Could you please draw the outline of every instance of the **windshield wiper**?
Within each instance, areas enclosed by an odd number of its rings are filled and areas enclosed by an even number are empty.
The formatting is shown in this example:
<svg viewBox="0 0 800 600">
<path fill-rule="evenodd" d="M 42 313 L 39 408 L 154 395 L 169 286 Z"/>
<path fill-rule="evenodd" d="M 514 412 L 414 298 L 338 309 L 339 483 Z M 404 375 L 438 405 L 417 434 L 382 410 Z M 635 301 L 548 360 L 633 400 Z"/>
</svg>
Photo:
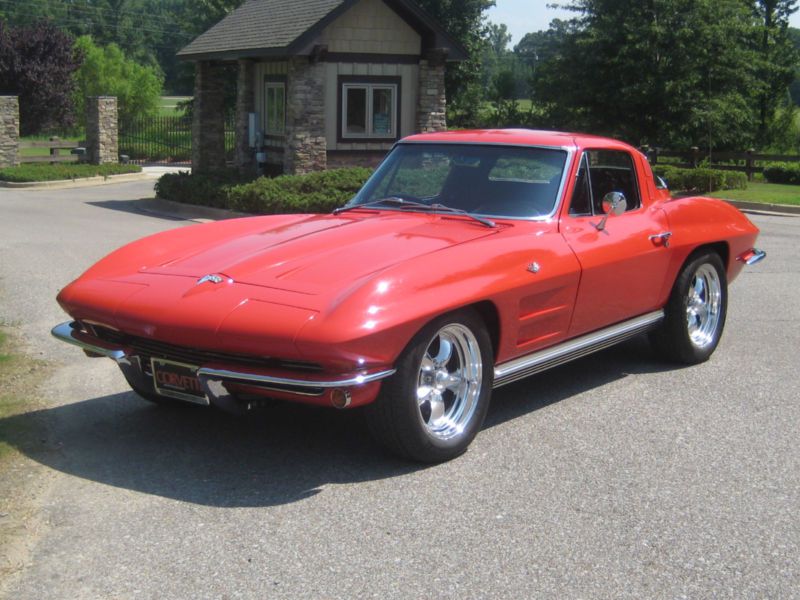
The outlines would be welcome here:
<svg viewBox="0 0 800 600">
<path fill-rule="evenodd" d="M 451 207 L 437 203 L 435 203 L 428 206 L 428 208 L 437 212 L 446 212 L 448 213 L 466 216 L 480 223 L 489 227 L 494 228 L 497 226 L 495 222 L 489 219 L 475 215 L 465 210 Z"/>
<path fill-rule="evenodd" d="M 336 215 L 354 209 L 372 207 L 382 205 L 389 205 L 403 209 L 408 208 L 437 213 L 442 212 L 466 216 L 486 226 L 494 228 L 497 225 L 492 221 L 488 219 L 474 215 L 465 210 L 450 207 L 437 203 L 431 204 L 427 204 L 413 200 L 409 200 L 396 196 L 391 196 L 380 199 L 361 204 L 348 205 L 335 209 L 332 214 Z"/>
<path fill-rule="evenodd" d="M 387 197 L 361 204 L 349 204 L 335 209 L 332 214 L 336 215 L 348 211 L 361 208 L 367 208 L 382 205 L 389 205 L 397 207 L 403 207 L 429 209 L 430 205 L 412 200 L 407 200 L 397 196 L 389 196 Z"/>
</svg>

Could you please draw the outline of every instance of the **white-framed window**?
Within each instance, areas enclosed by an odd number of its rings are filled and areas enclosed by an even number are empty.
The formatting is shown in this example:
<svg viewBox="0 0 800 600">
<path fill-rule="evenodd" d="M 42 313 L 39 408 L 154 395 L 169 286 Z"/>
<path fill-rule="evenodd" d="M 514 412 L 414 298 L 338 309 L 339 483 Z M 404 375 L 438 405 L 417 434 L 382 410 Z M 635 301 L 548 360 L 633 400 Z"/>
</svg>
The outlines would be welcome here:
<svg viewBox="0 0 800 600">
<path fill-rule="evenodd" d="M 279 136 L 284 135 L 285 131 L 286 109 L 285 101 L 286 91 L 286 86 L 284 81 L 266 81 L 265 86 L 265 134 Z"/>
<path fill-rule="evenodd" d="M 382 138 L 393 139 L 397 138 L 398 114 L 398 85 L 393 83 L 365 83 L 353 82 L 342 84 L 341 114 L 341 134 L 342 138 L 356 139 L 361 138 Z"/>
</svg>

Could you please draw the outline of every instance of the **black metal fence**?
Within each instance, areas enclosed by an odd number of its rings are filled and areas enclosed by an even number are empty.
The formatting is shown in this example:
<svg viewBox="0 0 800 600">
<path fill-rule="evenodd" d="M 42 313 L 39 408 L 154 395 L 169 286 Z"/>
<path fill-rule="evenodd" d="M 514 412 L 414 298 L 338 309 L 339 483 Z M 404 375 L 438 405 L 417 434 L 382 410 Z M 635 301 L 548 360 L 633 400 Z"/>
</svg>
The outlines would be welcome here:
<svg viewBox="0 0 800 600">
<path fill-rule="evenodd" d="M 119 155 L 126 155 L 131 163 L 164 164 L 190 164 L 192 152 L 192 120 L 186 116 L 158 116 L 158 117 L 138 119 L 127 123 L 120 122 L 119 141 Z M 233 156 L 235 131 L 233 116 L 225 120 L 225 141 L 226 155 L 230 160 Z"/>
</svg>

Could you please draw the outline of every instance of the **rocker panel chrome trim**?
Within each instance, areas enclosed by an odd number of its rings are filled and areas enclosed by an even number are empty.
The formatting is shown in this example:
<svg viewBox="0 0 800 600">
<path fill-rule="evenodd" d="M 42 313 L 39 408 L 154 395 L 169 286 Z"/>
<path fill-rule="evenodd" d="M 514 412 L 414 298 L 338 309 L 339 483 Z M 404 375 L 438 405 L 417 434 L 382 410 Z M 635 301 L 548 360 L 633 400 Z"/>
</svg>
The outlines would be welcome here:
<svg viewBox="0 0 800 600">
<path fill-rule="evenodd" d="M 593 353 L 650 330 L 664 319 L 664 310 L 658 310 L 595 332 L 570 340 L 557 345 L 507 362 L 495 367 L 493 388 L 497 388 Z"/>
</svg>

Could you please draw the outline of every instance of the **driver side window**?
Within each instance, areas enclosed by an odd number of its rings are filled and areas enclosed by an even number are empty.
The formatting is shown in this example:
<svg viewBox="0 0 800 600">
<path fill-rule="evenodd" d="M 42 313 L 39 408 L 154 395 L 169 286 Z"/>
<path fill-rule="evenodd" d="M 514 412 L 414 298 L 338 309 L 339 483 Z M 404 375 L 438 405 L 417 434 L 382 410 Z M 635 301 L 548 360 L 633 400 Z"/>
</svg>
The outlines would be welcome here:
<svg viewBox="0 0 800 600">
<path fill-rule="evenodd" d="M 622 151 L 600 150 L 588 150 L 582 155 L 569 212 L 573 216 L 603 215 L 602 207 L 603 198 L 610 192 L 621 192 L 626 198 L 628 212 L 640 208 L 640 198 L 637 179 L 633 161 L 629 154 Z"/>
</svg>

